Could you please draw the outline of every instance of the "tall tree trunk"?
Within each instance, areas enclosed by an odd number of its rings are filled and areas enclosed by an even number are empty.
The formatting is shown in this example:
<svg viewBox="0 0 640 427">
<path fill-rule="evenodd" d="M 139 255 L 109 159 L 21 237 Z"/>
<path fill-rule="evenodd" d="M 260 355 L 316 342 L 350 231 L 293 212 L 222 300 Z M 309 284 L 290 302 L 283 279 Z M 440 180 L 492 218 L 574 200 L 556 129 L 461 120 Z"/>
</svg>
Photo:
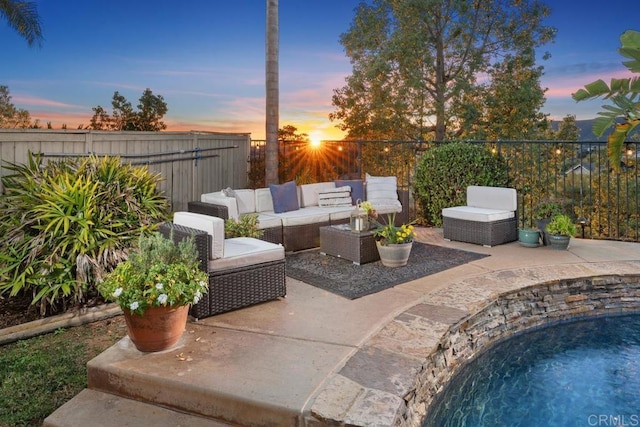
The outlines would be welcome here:
<svg viewBox="0 0 640 427">
<path fill-rule="evenodd" d="M 267 0 L 266 49 L 266 146 L 265 181 L 266 185 L 278 183 L 278 139 L 279 117 L 279 33 L 278 10 L 278 0 Z"/>
</svg>

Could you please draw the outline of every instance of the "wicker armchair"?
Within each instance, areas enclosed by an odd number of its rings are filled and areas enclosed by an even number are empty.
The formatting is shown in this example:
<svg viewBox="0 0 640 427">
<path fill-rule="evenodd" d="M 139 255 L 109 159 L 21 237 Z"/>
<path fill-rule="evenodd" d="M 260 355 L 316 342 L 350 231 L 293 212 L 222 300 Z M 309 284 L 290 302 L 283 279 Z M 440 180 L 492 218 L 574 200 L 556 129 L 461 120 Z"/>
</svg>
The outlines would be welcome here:
<svg viewBox="0 0 640 427">
<path fill-rule="evenodd" d="M 224 239 L 223 243 L 225 254 L 222 258 L 212 259 L 213 236 L 206 231 L 174 223 L 163 223 L 158 229 L 164 236 L 178 241 L 193 235 L 200 258 L 201 268 L 209 273 L 209 291 L 199 302 L 191 307 L 190 314 L 196 318 L 202 318 L 286 296 L 286 283 L 284 250 L 282 246 L 251 238 Z"/>
<path fill-rule="evenodd" d="M 443 221 L 443 237 L 447 240 L 451 240 L 477 244 L 489 247 L 517 240 L 517 194 L 515 189 L 509 188 L 482 186 L 468 186 L 467 191 L 467 205 L 442 209 Z"/>
</svg>

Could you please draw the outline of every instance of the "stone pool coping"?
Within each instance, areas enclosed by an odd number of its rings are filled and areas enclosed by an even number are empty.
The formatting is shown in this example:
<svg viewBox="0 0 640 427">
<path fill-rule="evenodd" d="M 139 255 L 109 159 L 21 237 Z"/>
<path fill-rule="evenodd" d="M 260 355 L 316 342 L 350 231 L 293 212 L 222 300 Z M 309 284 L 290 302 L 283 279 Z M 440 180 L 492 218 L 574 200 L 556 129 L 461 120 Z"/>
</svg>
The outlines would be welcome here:
<svg viewBox="0 0 640 427">
<path fill-rule="evenodd" d="M 461 366 L 489 346 L 516 333 L 545 324 L 568 319 L 615 313 L 640 311 L 640 260 L 561 264 L 507 269 L 468 277 L 446 285 L 426 295 L 413 306 L 396 316 L 377 333 L 368 339 L 337 373 L 327 380 L 311 406 L 311 415 L 316 421 L 331 425 L 367 425 L 420 426 L 434 397 Z"/>
</svg>

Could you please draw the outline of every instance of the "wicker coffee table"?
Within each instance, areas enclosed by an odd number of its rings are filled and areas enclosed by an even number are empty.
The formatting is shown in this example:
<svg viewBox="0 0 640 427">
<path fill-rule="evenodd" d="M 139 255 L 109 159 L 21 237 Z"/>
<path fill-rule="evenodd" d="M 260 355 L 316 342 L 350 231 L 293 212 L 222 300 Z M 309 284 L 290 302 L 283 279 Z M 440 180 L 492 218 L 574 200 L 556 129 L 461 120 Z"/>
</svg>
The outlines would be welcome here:
<svg viewBox="0 0 640 427">
<path fill-rule="evenodd" d="M 376 247 L 376 243 L 372 231 L 360 232 L 352 232 L 347 224 L 320 227 L 320 253 L 324 255 L 329 255 L 349 260 L 358 265 L 379 260 L 379 255 Z"/>
</svg>

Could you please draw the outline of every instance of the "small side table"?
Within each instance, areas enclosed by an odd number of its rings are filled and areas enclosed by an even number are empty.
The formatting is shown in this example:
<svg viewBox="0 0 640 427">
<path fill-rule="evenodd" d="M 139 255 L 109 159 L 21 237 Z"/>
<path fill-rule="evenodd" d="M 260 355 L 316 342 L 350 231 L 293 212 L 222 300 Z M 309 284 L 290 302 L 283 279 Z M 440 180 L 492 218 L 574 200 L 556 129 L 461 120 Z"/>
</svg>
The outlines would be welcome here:
<svg viewBox="0 0 640 427">
<path fill-rule="evenodd" d="M 324 255 L 329 255 L 349 260 L 358 265 L 379 260 L 379 255 L 376 246 L 374 235 L 371 231 L 357 232 L 352 232 L 347 224 L 340 225 L 326 226 L 320 227 L 320 253 Z"/>
</svg>

